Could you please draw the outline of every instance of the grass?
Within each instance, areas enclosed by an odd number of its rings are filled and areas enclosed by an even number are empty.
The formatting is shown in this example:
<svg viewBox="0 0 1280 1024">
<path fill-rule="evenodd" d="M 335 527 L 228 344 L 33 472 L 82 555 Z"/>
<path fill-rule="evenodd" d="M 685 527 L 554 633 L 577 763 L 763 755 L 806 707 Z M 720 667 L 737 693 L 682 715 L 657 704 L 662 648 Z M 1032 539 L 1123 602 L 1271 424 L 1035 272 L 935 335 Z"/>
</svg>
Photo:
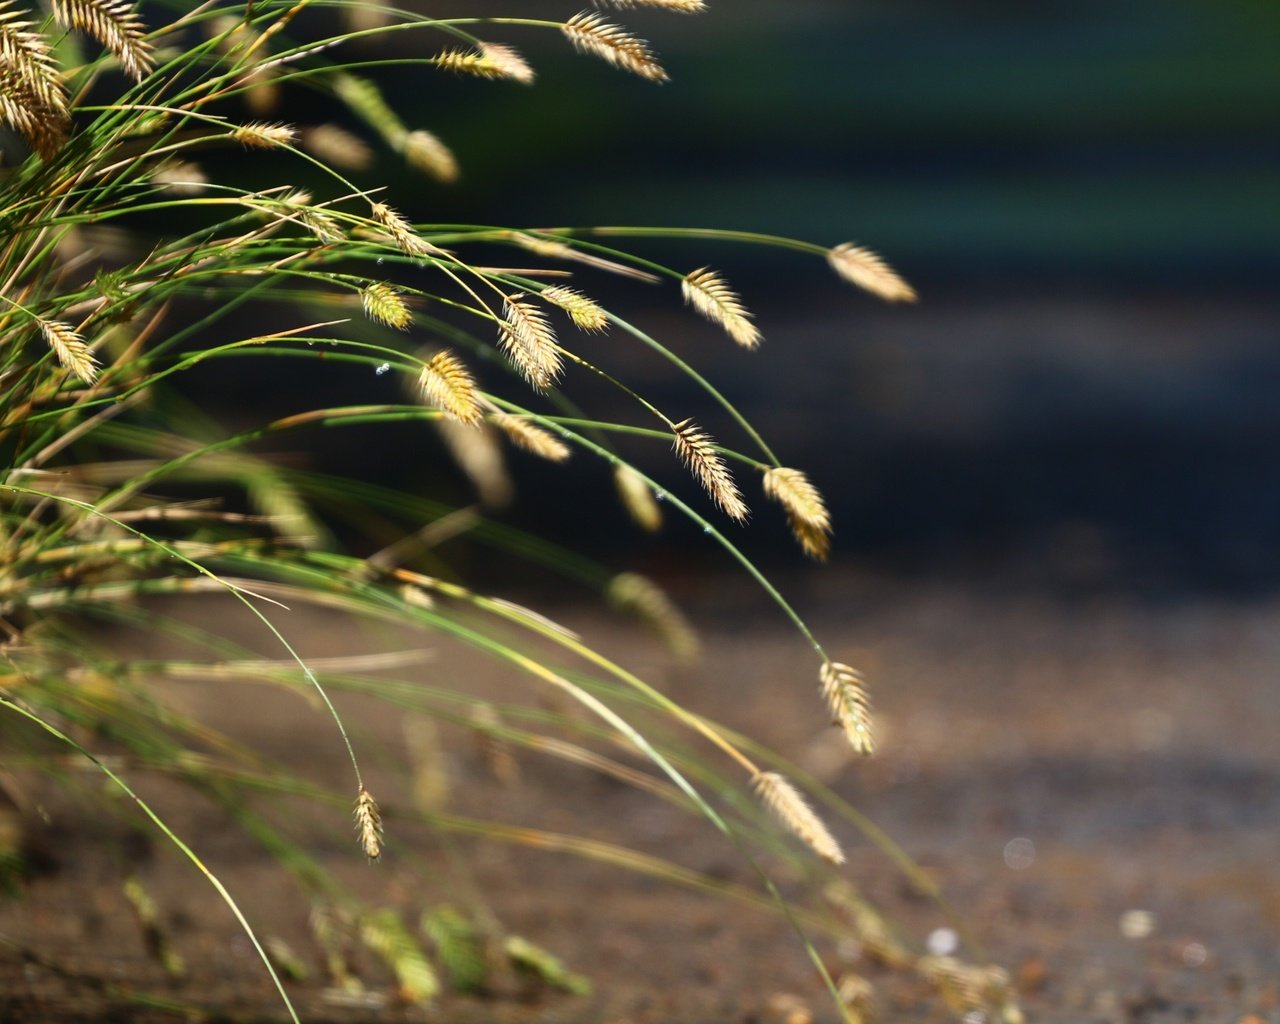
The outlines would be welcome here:
<svg viewBox="0 0 1280 1024">
<path fill-rule="evenodd" d="M 782 463 L 725 395 L 654 336 L 589 297 L 592 277 L 679 285 L 688 306 L 750 351 L 763 335 L 725 275 L 707 266 L 685 272 L 618 249 L 612 239 L 644 235 L 774 245 L 826 260 L 839 276 L 886 301 L 913 300 L 913 290 L 869 249 L 701 229 L 543 229 L 411 222 L 368 173 L 379 149 L 441 184 L 459 172 L 444 141 L 403 121 L 376 81 L 379 47 L 422 70 L 531 85 L 537 73 L 513 45 L 481 36 L 558 32 L 573 49 L 655 83 L 667 78 L 655 51 L 602 10 L 555 20 L 474 16 L 445 19 L 368 4 L 317 2 L 154 6 L 143 14 L 121 0 L 54 0 L 50 14 L 0 2 L 0 112 L 19 153 L 0 181 L 0 445 L 3 449 L 0 736 L 21 806 L 65 775 L 68 754 L 90 765 L 201 872 L 242 925 L 290 1016 L 297 957 L 269 942 L 200 855 L 201 835 L 180 835 L 134 786 L 137 777 L 175 778 L 268 849 L 314 910 L 313 931 L 334 987 L 361 990 L 343 948 L 357 942 L 387 963 L 403 1001 L 427 1004 L 453 991 L 479 991 L 500 963 L 537 974 L 549 985 L 581 994 L 589 982 L 478 907 L 427 906 L 415 931 L 393 907 L 359 899 L 291 837 L 286 822 L 303 802 L 320 807 L 337 833 L 356 827 L 351 857 L 379 861 L 399 822 L 425 821 L 441 843 L 453 832 L 562 850 L 764 906 L 791 921 L 847 1021 L 866 1016 L 865 986 L 833 979 L 809 936 L 858 935 L 871 959 L 926 973 L 959 1012 L 995 1006 L 1012 1022 L 1017 1011 L 1000 976 L 912 955 L 834 869 L 845 857 L 810 801 L 816 798 L 862 827 L 921 882 L 894 847 L 831 794 L 723 726 L 693 713 L 536 611 L 473 590 L 437 549 L 460 537 L 504 551 L 516 580 L 524 564 L 547 565 L 653 623 L 681 658 L 695 654 L 696 634 L 654 580 L 609 571 L 489 517 L 511 495 L 502 444 L 551 461 L 601 459 L 615 475 L 624 514 L 653 531 L 669 513 L 689 518 L 725 549 L 810 644 L 827 711 L 859 755 L 873 751 L 870 705 L 860 675 L 831 659 L 806 624 L 721 527 L 746 523 L 750 510 L 734 469 L 760 475 L 763 498 L 780 503 L 805 554 L 825 559 L 832 525 L 821 494 L 800 469 Z M 497 774 L 514 775 L 512 749 L 529 749 L 623 781 L 703 816 L 752 866 L 759 888 L 748 890 L 612 845 L 445 814 L 429 800 L 380 809 L 377 782 L 330 694 L 361 694 L 408 718 L 427 785 L 437 723 L 463 724 L 481 739 Z M 259 680 L 308 694 L 334 724 L 333 756 L 350 762 L 350 788 L 338 794 L 263 759 L 184 711 L 163 684 L 170 680 Z M 313 428 L 408 424 L 436 432 L 475 486 L 480 506 L 461 507 L 275 463 L 262 446 Z M 527 686 L 529 700 L 495 708 L 464 686 L 431 687 L 413 674 L 413 659 L 378 650 L 336 661 L 312 660 L 287 631 L 285 610 L 307 604 L 339 610 L 354 621 L 403 627 L 478 649 Z M 664 410 L 598 365 L 602 333 L 658 352 L 740 427 L 740 445 L 719 444 L 688 413 Z M 273 384 L 294 411 L 233 432 L 183 397 L 186 385 L 219 363 Z M 695 507 L 629 462 L 623 442 L 669 445 L 707 497 Z M 182 608 L 213 594 L 265 629 L 279 655 L 265 658 Z M 153 952 L 173 974 L 181 968 L 139 877 L 121 879 Z M 316 407 L 294 383 L 299 359 L 347 381 L 351 404 Z M 372 516 L 396 537 L 370 557 L 348 553 L 334 537 Z M 580 409 L 570 395 L 574 377 L 596 377 L 618 392 L 606 414 Z M 783 900 L 768 873 L 781 860 L 828 901 Z M 401 378 L 405 400 L 392 404 L 360 393 L 369 370 Z M 131 654 L 131 632 L 167 637 L 183 655 L 142 658 Z M 296 126 L 276 118 L 282 110 L 324 110 L 327 121 Z M 701 0 L 614 3 L 700 13 Z M 558 711 L 535 712 L 538 690 L 559 694 Z M 9 861 L 8 878 L 21 890 L 22 863 Z"/>
</svg>

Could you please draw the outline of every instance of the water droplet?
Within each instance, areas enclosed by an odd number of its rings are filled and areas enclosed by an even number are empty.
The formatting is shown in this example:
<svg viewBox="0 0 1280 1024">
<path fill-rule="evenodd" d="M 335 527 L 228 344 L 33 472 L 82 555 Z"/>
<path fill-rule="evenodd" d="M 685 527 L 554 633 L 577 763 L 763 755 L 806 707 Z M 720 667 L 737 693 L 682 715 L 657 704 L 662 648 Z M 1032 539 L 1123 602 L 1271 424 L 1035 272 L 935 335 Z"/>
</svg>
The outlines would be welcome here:
<svg viewBox="0 0 1280 1024">
<path fill-rule="evenodd" d="M 384 261 L 383 257 L 378 257 L 376 260 L 376 264 L 379 266 L 383 265 Z"/>
<path fill-rule="evenodd" d="M 381 376 L 390 370 L 390 365 L 387 361 L 378 366 L 375 370 L 376 375 Z"/>
<path fill-rule="evenodd" d="M 663 491 L 659 490 L 654 493 L 655 501 L 660 502 L 664 502 L 667 498 L 667 494 Z"/>
<path fill-rule="evenodd" d="M 704 535 L 710 535 L 713 531 L 712 527 L 708 524 L 709 525 L 704 525 L 702 531 Z"/>
<path fill-rule="evenodd" d="M 927 937 L 926 944 L 929 953 L 935 956 L 949 956 L 955 953 L 959 945 L 959 939 L 956 931 L 948 927 L 941 927 L 932 931 Z"/>
</svg>

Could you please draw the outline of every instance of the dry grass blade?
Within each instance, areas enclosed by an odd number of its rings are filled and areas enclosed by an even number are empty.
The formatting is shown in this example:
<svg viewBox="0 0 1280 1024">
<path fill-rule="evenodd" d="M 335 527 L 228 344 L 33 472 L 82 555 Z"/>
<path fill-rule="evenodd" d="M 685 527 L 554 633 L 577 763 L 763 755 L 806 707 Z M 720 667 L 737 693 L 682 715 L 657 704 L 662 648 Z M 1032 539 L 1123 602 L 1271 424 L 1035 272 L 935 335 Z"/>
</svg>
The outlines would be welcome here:
<svg viewBox="0 0 1280 1024">
<path fill-rule="evenodd" d="M 512 239 L 521 247 L 542 257 L 576 262 L 614 274 L 651 284 L 659 283 L 660 279 L 655 275 L 645 271 L 577 249 L 557 240 L 520 233 L 515 233 Z"/>
<path fill-rule="evenodd" d="M 132 4 L 118 0 L 55 0 L 53 7 L 55 16 L 63 25 L 80 30 L 95 38 L 116 57 L 127 74 L 138 82 L 153 69 L 152 48 L 145 38 L 146 26 Z"/>
<path fill-rule="evenodd" d="M 383 830 L 379 808 L 374 798 L 365 787 L 360 786 L 354 812 L 356 830 L 363 850 L 370 861 L 376 861 L 381 857 Z"/>
<path fill-rule="evenodd" d="M 341 168 L 360 171 L 369 169 L 374 161 L 374 152 L 365 141 L 350 131 L 335 124 L 327 123 L 304 129 L 301 134 L 302 144 L 319 158 Z"/>
<path fill-rule="evenodd" d="M 434 355 L 424 366 L 419 377 L 419 385 L 427 401 L 458 422 L 468 426 L 477 426 L 481 420 L 481 409 L 477 395 L 475 381 L 466 366 L 449 350 L 442 350 Z"/>
<path fill-rule="evenodd" d="M 422 257 L 442 254 L 442 250 L 419 237 L 413 230 L 410 224 L 397 212 L 386 204 L 374 203 L 371 210 L 374 219 L 384 227 L 396 245 L 407 255 L 414 257 Z"/>
<path fill-rule="evenodd" d="M 786 511 L 794 534 L 806 554 L 819 561 L 826 561 L 830 546 L 831 519 L 821 493 L 813 486 L 801 470 L 779 467 L 767 471 L 764 476 L 764 488 L 766 495 L 780 503 Z"/>
<path fill-rule="evenodd" d="M 553 384 L 562 370 L 562 362 L 555 334 L 542 311 L 523 299 L 521 295 L 507 297 L 504 303 L 504 318 L 500 325 L 500 339 L 503 349 L 532 386 L 539 390 L 544 390 Z"/>
<path fill-rule="evenodd" d="M 509 79 L 528 85 L 533 83 L 535 76 L 533 69 L 516 49 L 508 45 L 480 42 L 475 50 L 452 50 L 441 53 L 433 59 L 439 68 L 488 79 Z"/>
<path fill-rule="evenodd" d="M 851 243 L 844 243 L 828 251 L 828 262 L 839 276 L 857 286 L 890 302 L 915 302 L 918 296 L 914 289 L 904 280 L 875 252 Z"/>
<path fill-rule="evenodd" d="M 545 289 L 539 294 L 541 298 L 565 311 L 579 328 L 592 333 L 606 330 L 609 322 L 605 310 L 593 300 L 574 289 L 564 286 L 553 286 Z"/>
<path fill-rule="evenodd" d="M 599 6 L 611 6 L 618 9 L 629 9 L 637 7 L 652 7 L 682 13 L 691 14 L 705 12 L 708 8 L 705 0 L 593 0 Z"/>
<path fill-rule="evenodd" d="M 360 291 L 361 302 L 366 315 L 372 319 L 399 330 L 407 330 L 412 321 L 412 316 L 404 299 L 395 288 L 384 282 L 373 282 Z"/>
<path fill-rule="evenodd" d="M 841 728 L 853 749 L 859 754 L 871 755 L 875 748 L 874 737 L 871 727 L 871 714 L 870 703 L 862 677 L 856 670 L 842 663 L 826 662 L 820 670 L 820 681 L 823 695 L 831 710 L 834 724 Z"/>
<path fill-rule="evenodd" d="M 714 441 L 689 418 L 672 427 L 674 434 L 674 448 L 686 465 L 703 486 L 719 508 L 732 519 L 741 522 L 749 515 L 749 509 L 745 504 L 729 470 L 715 448 Z"/>
<path fill-rule="evenodd" d="M 637 472 L 628 465 L 623 464 L 618 466 L 614 474 L 615 484 L 623 504 L 633 521 L 643 529 L 651 533 L 660 530 L 662 523 L 662 511 L 648 482 Z"/>
<path fill-rule="evenodd" d="M 459 170 L 457 162 L 452 152 L 440 139 L 430 132 L 421 129 L 410 132 L 405 136 L 401 149 L 407 163 L 411 167 L 444 183 L 451 183 L 458 178 Z"/>
<path fill-rule="evenodd" d="M 292 127 L 276 123 L 254 122 L 235 128 L 231 134 L 232 138 L 247 148 L 272 149 L 291 144 L 295 141 L 296 133 Z"/>
<path fill-rule="evenodd" d="M 60 364 L 88 385 L 92 385 L 98 376 L 98 364 L 90 348 L 79 334 L 67 324 L 41 318 L 37 321 L 44 337 Z"/>
<path fill-rule="evenodd" d="M 751 314 L 743 305 L 739 297 L 723 278 L 709 268 L 704 267 L 689 274 L 682 280 L 682 290 L 686 302 L 707 319 L 722 326 L 735 342 L 750 350 L 756 349 L 762 340 L 759 330 L 751 321 Z"/>
<path fill-rule="evenodd" d="M 548 431 L 531 421 L 529 417 L 512 415 L 499 411 L 495 411 L 489 414 L 489 421 L 506 435 L 513 444 L 522 449 L 547 460 L 555 462 L 563 462 L 570 458 L 571 450 L 567 445 Z"/>
<path fill-rule="evenodd" d="M 789 781 L 778 772 L 764 772 L 756 775 L 753 784 L 758 797 L 767 810 L 780 822 L 825 860 L 835 865 L 844 864 L 845 858 L 839 845 L 826 826 Z"/>
<path fill-rule="evenodd" d="M 668 77 L 645 41 L 633 35 L 623 28 L 610 23 L 597 13 L 584 10 L 570 19 L 561 26 L 563 33 L 579 51 L 597 56 L 618 67 L 632 72 L 651 81 L 666 82 Z"/>
</svg>

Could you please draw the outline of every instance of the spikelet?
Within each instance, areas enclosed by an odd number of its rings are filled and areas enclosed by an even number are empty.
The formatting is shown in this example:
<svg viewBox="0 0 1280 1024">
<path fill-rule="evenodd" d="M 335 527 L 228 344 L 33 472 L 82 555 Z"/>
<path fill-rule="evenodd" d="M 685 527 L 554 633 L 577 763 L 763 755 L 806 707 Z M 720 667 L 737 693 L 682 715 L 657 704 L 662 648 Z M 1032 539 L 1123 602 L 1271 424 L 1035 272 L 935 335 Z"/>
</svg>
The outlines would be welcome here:
<svg viewBox="0 0 1280 1024">
<path fill-rule="evenodd" d="M 345 238 L 343 230 L 338 221 L 320 209 L 309 205 L 302 205 L 292 211 L 298 220 L 321 242 L 327 244 L 338 242 Z"/>
<path fill-rule="evenodd" d="M 37 322 L 47 343 L 53 351 L 59 363 L 89 386 L 93 384 L 98 374 L 98 364 L 92 352 L 81 336 L 72 328 L 63 322 L 38 318 Z"/>
<path fill-rule="evenodd" d="M 116 56 L 125 72 L 138 82 L 153 69 L 152 46 L 145 40 L 146 26 L 132 4 L 118 0 L 54 0 L 53 9 L 56 18 L 62 25 L 80 30 L 93 37 Z"/>
<path fill-rule="evenodd" d="M 361 786 L 359 790 L 354 812 L 356 830 L 362 847 L 369 861 L 376 861 L 381 857 L 383 829 L 380 813 L 376 802 L 367 789 Z"/>
<path fill-rule="evenodd" d="M 514 484 L 506 470 L 502 449 L 498 443 L 493 429 L 482 423 L 479 429 L 464 425 L 450 418 L 437 421 L 437 428 L 456 463 L 476 488 L 481 504 L 490 509 L 497 509 L 509 504 L 515 493 Z"/>
<path fill-rule="evenodd" d="M 636 471 L 628 465 L 622 464 L 615 469 L 614 475 L 615 485 L 625 508 L 633 521 L 647 532 L 657 532 L 662 526 L 662 514 L 661 509 L 648 482 Z"/>
<path fill-rule="evenodd" d="M 599 57 L 616 66 L 654 82 L 666 82 L 668 76 L 650 49 L 648 43 L 620 27 L 607 22 L 600 14 L 584 11 L 571 18 L 561 26 L 562 31 L 576 49 Z"/>
<path fill-rule="evenodd" d="M 561 286 L 553 286 L 545 289 L 539 294 L 542 299 L 564 310 L 580 329 L 590 332 L 606 331 L 609 322 L 605 310 L 593 300 L 572 288 Z"/>
<path fill-rule="evenodd" d="M 412 316 L 404 299 L 395 288 L 384 282 L 373 282 L 359 291 L 364 311 L 369 318 L 399 330 L 407 330 L 412 321 Z"/>
<path fill-rule="evenodd" d="M 459 171 L 456 159 L 447 146 L 433 134 L 424 130 L 415 130 L 406 135 L 401 146 L 401 151 L 410 167 L 429 175 L 444 183 L 451 183 L 457 179 Z"/>
<path fill-rule="evenodd" d="M 705 12 L 708 8 L 705 0 L 593 0 L 599 6 L 611 6 L 618 9 L 630 9 L 636 7 L 654 7 L 679 13 L 692 14 Z"/>
<path fill-rule="evenodd" d="M 28 22 L 11 10 L 11 0 L 3 0 L 0 4 L 0 117 L 14 127 L 43 158 L 50 159 L 66 141 L 70 128 L 67 93 L 47 39 Z"/>
<path fill-rule="evenodd" d="M 427 401 L 461 424 L 474 427 L 481 422 L 481 408 L 477 397 L 475 381 L 466 366 L 449 350 L 439 351 L 424 365 L 419 378 L 419 385 Z"/>
<path fill-rule="evenodd" d="M 338 72 L 328 79 L 337 97 L 380 135 L 390 146 L 398 151 L 402 150 L 408 132 L 399 117 L 386 101 L 377 85 L 369 79 L 345 72 Z"/>
<path fill-rule="evenodd" d="M 553 384 L 562 370 L 562 362 L 554 332 L 542 311 L 517 294 L 506 298 L 504 305 L 504 319 L 499 325 L 501 346 L 511 360 L 535 389 L 544 390 Z"/>
<path fill-rule="evenodd" d="M 432 59 L 437 66 L 444 69 L 488 79 L 510 79 L 526 85 L 532 84 L 535 78 L 535 72 L 519 52 L 509 45 L 480 42 L 475 50 L 453 50 L 444 52 Z"/>
<path fill-rule="evenodd" d="M 843 864 L 845 860 L 842 850 L 826 826 L 789 781 L 779 773 L 770 771 L 757 774 L 753 780 L 755 791 L 765 808 L 780 822 L 825 860 L 835 865 Z"/>
<path fill-rule="evenodd" d="M 441 254 L 442 250 L 421 238 L 415 233 L 409 223 L 394 209 L 382 203 L 374 203 L 371 209 L 372 215 L 386 230 L 396 245 L 406 254 L 413 257 L 422 257 Z"/>
<path fill-rule="evenodd" d="M 247 148 L 270 149 L 291 144 L 295 141 L 296 133 L 292 127 L 278 123 L 252 122 L 233 129 L 231 138 Z"/>
<path fill-rule="evenodd" d="M 448 975 L 451 987 L 456 992 L 482 992 L 489 975 L 489 965 L 484 935 L 464 916 L 447 903 L 423 912 L 420 921 L 420 929 L 434 945 L 438 960 Z"/>
<path fill-rule="evenodd" d="M 759 329 L 751 322 L 751 315 L 742 304 L 740 298 L 720 275 L 705 266 L 689 274 L 682 280 L 682 290 L 686 302 L 707 319 L 722 326 L 735 342 L 750 350 L 757 349 L 762 339 Z"/>
<path fill-rule="evenodd" d="M 627 572 L 617 575 L 609 584 L 606 593 L 607 598 L 616 608 L 636 615 L 656 632 L 680 661 L 689 662 L 696 660 L 701 646 L 697 634 L 683 613 L 671 600 L 667 593 L 651 579 L 636 573 Z"/>
<path fill-rule="evenodd" d="M 831 710 L 833 723 L 842 729 L 850 744 L 858 754 L 871 755 L 875 748 L 874 737 L 871 727 L 871 709 L 864 683 L 859 673 L 848 665 L 835 662 L 825 662 L 820 671 L 820 680 L 822 693 Z"/>
<path fill-rule="evenodd" d="M 844 243 L 829 250 L 827 259 L 830 265 L 839 276 L 857 286 L 889 302 L 915 302 L 918 296 L 914 289 L 893 270 L 879 255 L 868 249 L 851 243 Z"/>
<path fill-rule="evenodd" d="M 563 462 L 570 458 L 571 450 L 567 445 L 548 431 L 534 423 L 530 417 L 512 415 L 499 411 L 489 413 L 489 421 L 506 435 L 513 444 L 522 449 L 547 460 L 555 462 Z"/>
<path fill-rule="evenodd" d="M 398 994 L 405 1003 L 420 1005 L 428 1002 L 440 994 L 441 986 L 436 973 L 420 947 L 394 910 L 386 908 L 365 915 L 361 920 L 360 935 L 365 945 L 379 955 L 394 972 L 399 988 Z"/>
<path fill-rule="evenodd" d="M 360 171 L 369 169 L 374 161 L 374 152 L 359 136 L 335 124 L 326 123 L 301 130 L 301 143 L 314 154 L 328 164 L 345 169 Z"/>
<path fill-rule="evenodd" d="M 780 503 L 787 513 L 793 533 L 806 554 L 819 561 L 825 561 L 829 555 L 831 524 L 830 517 L 821 494 L 810 482 L 801 470 L 778 467 L 766 471 L 764 478 L 764 489 L 767 496 Z"/>
<path fill-rule="evenodd" d="M 744 522 L 750 510 L 745 504 L 729 470 L 715 448 L 713 440 L 689 418 L 673 426 L 675 451 L 706 490 L 718 507 L 733 520 Z"/>
</svg>

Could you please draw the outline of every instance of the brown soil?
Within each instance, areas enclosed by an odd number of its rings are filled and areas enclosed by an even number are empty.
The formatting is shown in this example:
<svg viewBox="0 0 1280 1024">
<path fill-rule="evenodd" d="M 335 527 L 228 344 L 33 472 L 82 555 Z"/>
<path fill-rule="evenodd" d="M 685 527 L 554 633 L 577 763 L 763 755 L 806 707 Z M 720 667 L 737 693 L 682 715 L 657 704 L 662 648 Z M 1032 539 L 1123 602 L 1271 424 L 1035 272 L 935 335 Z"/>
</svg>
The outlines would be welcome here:
<svg viewBox="0 0 1280 1024">
<path fill-rule="evenodd" d="M 908 581 L 820 574 L 806 579 L 800 600 L 834 654 L 865 669 L 874 688 L 883 752 L 868 762 L 850 763 L 824 727 L 811 657 L 744 583 L 685 595 L 706 635 L 706 659 L 698 669 L 678 669 L 650 643 L 592 609 L 562 608 L 557 616 L 689 705 L 769 742 L 833 784 L 931 872 L 993 961 L 1010 968 L 1031 1021 L 1280 1021 L 1280 751 L 1275 681 L 1280 664 L 1280 599 L 1190 597 L 1153 604 L 1113 595 L 1064 599 L 1053 592 L 963 580 Z M 292 993 L 307 1021 L 587 1022 L 833 1020 L 837 1017 L 794 934 L 775 916 L 576 857 L 458 839 L 455 847 L 505 927 L 554 951 L 596 983 L 589 998 L 553 994 L 506 978 L 491 998 L 451 997 L 426 1010 L 396 1004 L 338 1007 L 326 996 L 319 952 L 309 938 L 306 902 L 264 851 L 177 787 L 150 784 L 144 791 L 226 882 L 263 933 L 283 937 L 311 967 Z M 7 1021 L 170 1020 L 122 996 L 122 988 L 198 1004 L 239 1019 L 281 1019 L 270 985 L 226 910 L 191 866 L 146 832 L 70 813 L 66 799 L 23 783 L 21 799 L 48 818 L 35 837 L 44 859 L 19 899 L 1 902 L 0 1019 Z M 486 780 L 476 753 L 462 741 L 451 749 L 452 811 L 625 843 L 721 878 L 752 884 L 742 860 L 706 823 L 615 782 L 526 755 L 520 783 L 503 789 Z M 249 685 L 201 684 L 185 696 L 191 708 L 243 742 L 324 783 L 346 784 L 330 722 L 296 697 Z M 371 900 L 415 912 L 443 897 L 466 901 L 437 844 L 390 819 L 388 854 L 375 868 L 363 864 L 336 810 L 297 823 L 315 857 Z M 949 922 L 934 904 L 917 896 L 879 851 L 842 826 L 850 858 L 844 872 L 918 943 Z M 344 700 L 371 783 L 393 808 L 404 741 L 398 714 Z M 148 953 L 119 885 L 128 868 L 143 878 L 188 969 L 184 981 L 167 979 Z M 920 982 L 866 968 L 884 1022 L 952 1019 Z M 465 672 L 480 693 L 509 694 L 512 678 L 468 653 L 442 644 L 424 674 Z M 291 632 L 313 658 L 368 644 L 318 614 Z M 1149 911 L 1150 935 L 1126 938 L 1119 922 L 1128 911 Z M 849 948 L 822 941 L 819 948 L 834 970 Z M 385 994 L 390 980 L 370 964 L 366 980 Z"/>
</svg>

